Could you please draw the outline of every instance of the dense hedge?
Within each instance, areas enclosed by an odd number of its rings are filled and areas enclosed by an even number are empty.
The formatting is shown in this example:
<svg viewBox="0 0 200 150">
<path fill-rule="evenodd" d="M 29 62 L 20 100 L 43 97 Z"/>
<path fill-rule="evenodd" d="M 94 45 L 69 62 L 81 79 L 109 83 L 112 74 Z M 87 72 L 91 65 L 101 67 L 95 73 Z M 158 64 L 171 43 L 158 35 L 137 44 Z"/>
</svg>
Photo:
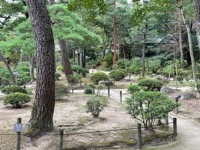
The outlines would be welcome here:
<svg viewBox="0 0 200 150">
<path fill-rule="evenodd" d="M 146 88 L 146 90 L 151 91 L 160 91 L 161 87 L 163 86 L 163 82 L 158 80 L 150 79 L 146 79 L 139 81 L 138 85 Z"/>
</svg>

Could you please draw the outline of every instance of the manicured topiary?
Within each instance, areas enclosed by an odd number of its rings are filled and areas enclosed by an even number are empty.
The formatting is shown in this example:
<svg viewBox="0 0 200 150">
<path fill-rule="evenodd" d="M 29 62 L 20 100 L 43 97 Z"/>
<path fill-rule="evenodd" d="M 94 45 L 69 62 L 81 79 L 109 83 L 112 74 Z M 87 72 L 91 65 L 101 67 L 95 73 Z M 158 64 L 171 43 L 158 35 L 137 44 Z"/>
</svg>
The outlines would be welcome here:
<svg viewBox="0 0 200 150">
<path fill-rule="evenodd" d="M 59 100 L 63 99 L 64 96 L 68 96 L 70 92 L 69 93 L 68 87 L 62 84 L 56 83 L 55 86 L 55 100 Z"/>
<path fill-rule="evenodd" d="M 98 84 L 100 80 L 101 81 L 102 80 L 107 81 L 109 79 L 107 74 L 106 74 L 102 72 L 97 72 L 93 74 L 92 73 L 91 80 L 94 84 Z"/>
<path fill-rule="evenodd" d="M 75 84 L 79 83 L 81 80 L 81 78 L 82 76 L 78 74 L 72 74 L 74 75 L 69 75 L 67 78 L 67 79 L 70 85 L 71 83 L 72 85 Z"/>
<path fill-rule="evenodd" d="M 30 102 L 31 99 L 30 96 L 24 93 L 23 93 L 15 92 L 17 93 L 13 93 L 6 95 L 8 96 L 5 96 L 3 100 L 4 100 L 4 104 L 6 105 L 10 104 L 14 107 L 12 108 L 21 108 L 22 105 L 26 103 Z"/>
<path fill-rule="evenodd" d="M 26 89 L 22 87 L 18 86 L 7 86 L 5 87 L 4 87 L 1 91 L 6 94 L 14 93 L 18 92 L 23 93 L 28 93 Z"/>
<path fill-rule="evenodd" d="M 131 95 L 132 94 L 136 92 L 139 92 L 141 88 L 141 87 L 136 84 L 130 84 L 128 87 L 128 91 Z"/>
<path fill-rule="evenodd" d="M 109 77 L 114 80 L 117 81 L 121 80 L 121 79 L 125 78 L 125 77 L 127 74 L 126 70 L 122 69 L 116 69 L 118 70 L 114 70 L 109 73 Z"/>
<path fill-rule="evenodd" d="M 139 81 L 138 85 L 146 88 L 146 90 L 151 91 L 160 91 L 161 87 L 163 86 L 163 82 L 158 80 L 150 79 L 146 79 Z"/>
</svg>

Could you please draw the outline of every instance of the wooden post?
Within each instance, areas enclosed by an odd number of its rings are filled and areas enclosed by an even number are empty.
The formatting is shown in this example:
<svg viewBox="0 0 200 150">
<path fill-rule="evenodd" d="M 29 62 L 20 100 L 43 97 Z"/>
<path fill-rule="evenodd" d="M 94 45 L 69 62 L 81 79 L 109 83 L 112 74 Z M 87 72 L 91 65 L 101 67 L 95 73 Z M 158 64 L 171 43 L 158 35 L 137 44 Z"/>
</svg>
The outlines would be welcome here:
<svg viewBox="0 0 200 150">
<path fill-rule="evenodd" d="M 110 86 L 108 86 L 108 97 L 110 97 Z"/>
<path fill-rule="evenodd" d="M 169 125 L 168 114 L 166 114 L 165 119 L 166 126 L 167 125 Z"/>
<path fill-rule="evenodd" d="M 120 91 L 120 103 L 122 103 L 122 91 Z"/>
<path fill-rule="evenodd" d="M 176 139 L 177 133 L 177 118 L 173 118 L 173 133 L 174 141 Z"/>
<path fill-rule="evenodd" d="M 138 149 L 141 149 L 142 147 L 142 142 L 141 129 L 141 124 L 139 123 L 137 124 L 138 136 Z"/>
<path fill-rule="evenodd" d="M 72 95 L 74 93 L 74 89 L 72 89 Z"/>
<path fill-rule="evenodd" d="M 21 132 L 17 132 L 17 137 L 16 150 L 20 150 L 21 138 Z M 21 124 L 21 118 L 17 118 L 17 124 Z"/>
<path fill-rule="evenodd" d="M 64 130 L 62 129 L 60 129 L 59 132 L 60 137 L 59 150 L 63 150 L 63 142 Z"/>
</svg>

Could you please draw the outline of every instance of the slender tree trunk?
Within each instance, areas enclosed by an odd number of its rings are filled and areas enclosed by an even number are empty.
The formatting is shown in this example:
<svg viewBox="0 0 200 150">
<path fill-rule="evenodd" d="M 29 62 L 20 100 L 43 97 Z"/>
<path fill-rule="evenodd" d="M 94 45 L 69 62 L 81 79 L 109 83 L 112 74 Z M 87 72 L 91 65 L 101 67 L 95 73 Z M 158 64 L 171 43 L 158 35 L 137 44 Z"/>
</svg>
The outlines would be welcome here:
<svg viewBox="0 0 200 150">
<path fill-rule="evenodd" d="M 116 16 L 114 13 L 113 20 L 113 38 L 114 50 L 113 63 L 113 70 L 115 67 L 117 55 L 116 52 L 117 54 L 117 37 L 116 24 Z M 114 3 L 115 7 L 116 7 L 115 1 Z"/>
<path fill-rule="evenodd" d="M 200 0 L 194 0 L 196 8 L 196 18 L 197 24 L 196 31 L 198 44 L 199 50 L 200 52 Z"/>
<path fill-rule="evenodd" d="M 10 67 L 10 66 L 2 54 L 0 52 L 0 57 L 2 61 L 3 61 L 6 66 L 12 81 L 15 86 L 16 83 L 15 76 L 14 75 Z"/>
<path fill-rule="evenodd" d="M 188 37 L 189 47 L 190 56 L 192 65 L 192 69 L 194 82 L 196 90 L 198 91 L 198 83 L 196 75 L 196 69 L 194 57 L 193 50 L 192 39 L 191 34 L 191 30 L 189 25 L 187 24 L 182 10 L 181 9 L 181 13 L 183 21 L 183 22 L 186 27 Z"/>
<path fill-rule="evenodd" d="M 31 82 L 35 81 L 34 70 L 35 67 L 33 66 L 35 66 L 34 61 L 35 63 L 34 54 L 33 53 L 29 55 L 30 71 L 31 78 Z"/>
<path fill-rule="evenodd" d="M 179 39 L 179 44 L 180 56 L 181 68 L 185 67 L 184 66 L 184 57 L 183 53 L 182 38 L 182 21 L 181 17 L 182 5 L 182 0 L 178 0 L 179 9 L 178 7 L 179 11 L 178 9 L 178 25 Z"/>
<path fill-rule="evenodd" d="M 37 70 L 36 89 L 35 100 L 33 105 L 30 119 L 26 126 L 25 133 L 29 136 L 34 136 L 39 134 L 45 132 L 49 131 L 53 129 L 53 117 L 55 102 L 55 48 L 53 34 L 51 27 L 50 17 L 49 16 L 48 11 L 46 7 L 45 1 L 41 0 L 25 0 L 28 7 L 32 26 L 32 30 L 34 34 L 35 41 L 36 47 L 36 66 Z"/>
<path fill-rule="evenodd" d="M 64 71 L 66 77 L 68 77 L 68 76 L 73 74 L 73 72 L 71 68 L 71 66 L 69 60 L 67 48 L 66 41 L 62 39 L 60 41 L 59 39 L 59 44 L 61 52 L 62 63 Z"/>
<path fill-rule="evenodd" d="M 145 22 L 145 27 L 144 31 L 143 36 L 144 39 L 142 40 L 144 40 L 142 54 L 142 75 L 144 78 L 146 70 L 145 61 L 145 57 L 146 47 L 146 43 L 147 29 L 147 19 Z"/>
</svg>

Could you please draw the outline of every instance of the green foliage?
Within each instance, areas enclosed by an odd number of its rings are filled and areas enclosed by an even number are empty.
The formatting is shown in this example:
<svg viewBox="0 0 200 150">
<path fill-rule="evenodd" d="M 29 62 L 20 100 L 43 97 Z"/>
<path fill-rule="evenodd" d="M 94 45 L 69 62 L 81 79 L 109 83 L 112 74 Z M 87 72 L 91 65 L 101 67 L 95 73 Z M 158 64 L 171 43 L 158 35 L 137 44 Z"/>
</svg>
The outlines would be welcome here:
<svg viewBox="0 0 200 150">
<path fill-rule="evenodd" d="M 131 61 L 131 65 L 129 66 L 128 71 L 129 73 L 136 74 L 136 75 L 141 73 L 142 66 L 142 62 L 140 58 L 137 57 L 135 58 Z"/>
<path fill-rule="evenodd" d="M 157 73 L 157 72 L 161 66 L 161 61 L 160 56 L 153 56 L 155 57 L 148 58 L 147 61 L 146 67 L 149 72 Z"/>
<path fill-rule="evenodd" d="M 98 82 L 102 80 L 107 81 L 109 79 L 107 74 L 106 74 L 102 72 L 97 72 L 91 75 L 91 80 L 94 84 L 98 84 Z"/>
<path fill-rule="evenodd" d="M 24 93 L 23 93 L 15 92 L 17 93 L 12 93 L 5 96 L 3 100 L 4 100 L 4 104 L 6 105 L 10 104 L 14 107 L 12 108 L 21 108 L 22 105 L 26 103 L 30 102 L 31 99 L 30 96 Z"/>
<path fill-rule="evenodd" d="M 5 68 L 1 68 L 0 71 L 0 77 L 9 79 L 10 77 L 10 76 L 7 69 Z"/>
<path fill-rule="evenodd" d="M 114 54 L 110 53 L 106 55 L 105 56 L 103 61 L 106 63 L 104 63 L 105 67 L 111 67 L 113 63 L 113 55 Z"/>
<path fill-rule="evenodd" d="M 56 83 L 55 86 L 55 100 L 59 100 L 63 99 L 64 96 L 68 96 L 70 92 L 68 89 L 68 87 L 62 84 L 58 83 Z"/>
<path fill-rule="evenodd" d="M 18 92 L 23 93 L 27 93 L 27 90 L 26 89 L 19 86 L 7 86 L 5 87 L 4 87 L 1 91 L 6 94 L 14 93 Z"/>
<path fill-rule="evenodd" d="M 118 81 L 126 77 L 127 73 L 126 70 L 122 69 L 116 69 L 118 70 L 114 70 L 109 73 L 109 76 L 110 78 L 116 80 L 114 81 Z"/>
<path fill-rule="evenodd" d="M 155 121 L 155 119 L 161 119 L 165 118 L 167 114 L 175 108 L 177 107 L 176 102 L 171 98 L 170 98 L 162 93 L 158 92 L 146 91 L 147 92 L 142 91 L 144 92 L 136 92 L 132 94 L 132 96 L 126 99 L 126 103 L 127 107 L 126 108 L 129 114 L 130 114 L 135 118 L 142 122 L 143 123 L 145 128 L 151 127 Z"/>
<path fill-rule="evenodd" d="M 163 86 L 163 82 L 158 80 L 150 79 L 144 79 L 146 80 L 142 80 L 138 82 L 138 85 L 143 87 L 147 88 L 148 91 L 160 91 L 161 87 Z"/>
<path fill-rule="evenodd" d="M 183 80 L 183 76 L 177 76 L 176 79 L 177 77 L 177 81 L 182 82 Z"/>
<path fill-rule="evenodd" d="M 55 80 L 57 80 L 58 82 L 59 78 L 60 77 L 62 76 L 60 74 L 56 72 L 55 75 Z"/>
<path fill-rule="evenodd" d="M 94 97 L 90 99 L 89 99 L 86 104 L 86 110 L 87 112 L 91 112 L 94 118 L 95 117 L 99 117 L 101 111 L 103 110 L 104 106 L 99 97 Z"/>
<path fill-rule="evenodd" d="M 141 90 L 141 86 L 140 88 L 137 84 L 130 84 L 128 87 L 128 91 L 131 95 L 132 94 L 136 92 L 139 92 Z"/>
<path fill-rule="evenodd" d="M 55 68 L 59 71 L 63 71 L 63 69 L 62 65 L 59 65 Z"/>
<path fill-rule="evenodd" d="M 72 66 L 72 70 L 78 74 L 86 75 L 84 74 L 89 73 L 89 70 L 81 67 L 82 66 L 74 65 Z"/>
<path fill-rule="evenodd" d="M 1 78 L 1 85 L 0 86 L 4 86 L 3 87 L 10 85 L 10 79 L 6 78 Z"/>
<path fill-rule="evenodd" d="M 101 65 L 102 60 L 100 58 L 96 58 L 98 59 L 88 61 L 87 64 L 93 66 L 91 67 L 95 68 Z"/>
<path fill-rule="evenodd" d="M 118 60 L 116 64 L 117 64 L 117 68 L 126 69 L 130 67 L 131 63 L 132 62 L 126 59 L 121 59 L 119 60 Z"/>
<path fill-rule="evenodd" d="M 70 75 L 67 77 L 68 83 L 74 85 L 72 84 L 76 84 L 80 82 L 81 80 L 81 78 L 82 76 L 78 74 L 72 74 L 74 75 Z"/>
<path fill-rule="evenodd" d="M 84 90 L 84 93 L 87 94 L 94 94 L 93 88 L 89 86 L 90 87 L 86 87 Z"/>
</svg>

